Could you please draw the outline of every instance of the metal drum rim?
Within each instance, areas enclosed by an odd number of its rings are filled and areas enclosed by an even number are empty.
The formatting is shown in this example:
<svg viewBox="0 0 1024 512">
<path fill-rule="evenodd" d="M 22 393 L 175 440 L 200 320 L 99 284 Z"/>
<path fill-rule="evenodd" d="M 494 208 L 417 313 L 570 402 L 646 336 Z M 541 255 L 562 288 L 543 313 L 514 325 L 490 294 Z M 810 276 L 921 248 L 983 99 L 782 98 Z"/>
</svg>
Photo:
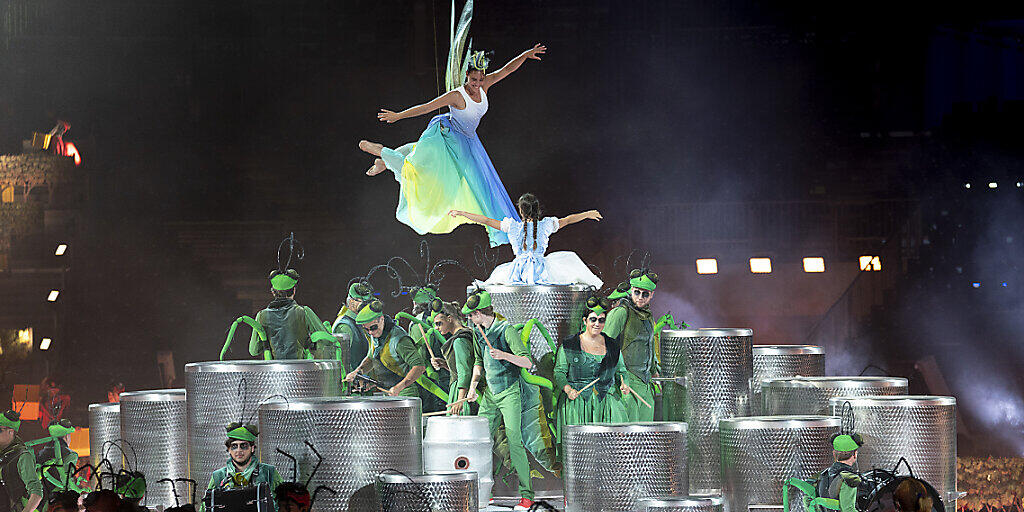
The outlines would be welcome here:
<svg viewBox="0 0 1024 512">
<path fill-rule="evenodd" d="M 291 359 L 287 360 L 275 360 L 269 361 L 253 360 L 210 361 L 189 363 L 185 365 L 185 373 L 227 373 L 250 372 L 280 373 L 286 371 L 322 369 L 326 370 L 338 368 L 341 362 L 332 360 L 318 360 Z"/>
<path fill-rule="evenodd" d="M 797 388 L 818 388 L 841 387 L 839 386 L 828 386 L 824 384 L 843 384 L 842 387 L 865 388 L 881 388 L 887 386 L 909 386 L 908 378 L 898 377 L 864 376 L 802 376 L 800 377 L 778 377 L 762 379 L 763 386 L 771 388 L 774 383 L 776 387 Z"/>
<path fill-rule="evenodd" d="M 376 479 L 379 483 L 392 484 L 444 483 L 449 482 L 470 482 L 479 480 L 478 473 L 474 471 L 469 472 L 444 472 L 414 475 L 407 475 L 396 473 L 378 473 Z"/>
<path fill-rule="evenodd" d="M 467 287 L 467 293 L 471 293 L 479 288 L 487 291 L 491 293 L 497 292 L 502 293 L 549 293 L 559 291 L 584 292 L 590 290 L 590 286 L 578 284 L 564 285 L 532 285 L 486 284 L 480 287 L 471 285 Z"/>
<path fill-rule="evenodd" d="M 186 390 L 183 388 L 173 389 L 149 390 L 140 391 L 124 392 L 119 395 L 121 402 L 133 402 L 156 401 L 160 402 L 177 401 L 185 401 L 186 397 Z"/>
<path fill-rule="evenodd" d="M 636 503 L 637 506 L 649 506 L 660 507 L 681 506 L 690 507 L 713 506 L 718 506 L 722 505 L 723 501 L 721 497 L 713 496 L 698 496 L 691 495 L 684 497 L 671 497 L 671 496 L 652 498 L 641 498 Z"/>
<path fill-rule="evenodd" d="M 769 345 L 753 345 L 752 349 L 753 355 L 800 355 L 804 354 L 809 355 L 824 355 L 824 350 L 822 346 L 814 345 L 782 345 L 773 344 Z"/>
<path fill-rule="evenodd" d="M 94 403 L 89 405 L 88 410 L 91 412 L 95 410 L 100 411 L 108 409 L 120 408 L 120 402 L 106 402 L 104 403 Z"/>
<path fill-rule="evenodd" d="M 690 329 L 662 330 L 663 337 L 687 338 L 722 337 L 749 337 L 753 336 L 753 329 L 749 328 L 702 328 L 698 329 Z"/>
<path fill-rule="evenodd" d="M 842 421 L 839 416 L 819 415 L 770 415 L 768 416 L 757 416 L 726 418 L 719 420 L 719 429 L 737 430 L 760 429 L 779 429 L 825 427 L 841 427 Z"/>
<path fill-rule="evenodd" d="M 406 397 L 373 396 L 369 397 L 319 397 L 296 399 L 289 402 L 277 402 L 260 405 L 260 410 L 293 411 L 355 410 L 360 410 L 390 408 L 397 409 L 415 406 L 420 402 L 420 398 Z"/>
<path fill-rule="evenodd" d="M 878 395 L 876 396 L 841 397 L 833 397 L 829 399 L 829 403 L 830 407 L 839 406 L 846 402 L 851 402 L 851 405 L 874 406 L 896 405 L 901 406 L 906 405 L 923 406 L 921 405 L 956 406 L 956 398 L 952 396 L 932 395 Z"/>
<path fill-rule="evenodd" d="M 675 422 L 653 421 L 651 422 L 609 423 L 593 423 L 581 425 L 566 425 L 566 432 L 587 433 L 610 433 L 653 432 L 679 432 L 686 433 L 688 429 L 688 425 L 683 422 Z"/>
</svg>

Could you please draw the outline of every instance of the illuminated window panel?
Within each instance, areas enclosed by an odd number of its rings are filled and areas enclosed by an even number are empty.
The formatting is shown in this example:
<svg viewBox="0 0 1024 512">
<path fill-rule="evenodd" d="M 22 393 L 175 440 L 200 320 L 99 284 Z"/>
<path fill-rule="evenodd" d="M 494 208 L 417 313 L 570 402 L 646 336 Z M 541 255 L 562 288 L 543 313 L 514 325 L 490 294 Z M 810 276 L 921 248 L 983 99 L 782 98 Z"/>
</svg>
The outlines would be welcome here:
<svg viewBox="0 0 1024 512">
<path fill-rule="evenodd" d="M 49 349 L 50 347 L 51 342 L 51 338 L 43 338 L 41 341 L 39 348 L 41 351 L 45 351 Z"/>
<path fill-rule="evenodd" d="M 713 258 L 706 258 L 702 259 L 696 259 L 696 269 L 698 274 L 704 275 L 713 274 L 717 274 L 718 272 L 717 260 Z"/>
<path fill-rule="evenodd" d="M 766 274 L 772 272 L 771 262 L 771 258 L 750 258 L 749 263 L 751 272 L 757 274 Z"/>
<path fill-rule="evenodd" d="M 825 263 L 824 258 L 820 257 L 804 257 L 803 260 L 803 268 L 806 273 L 821 273 L 825 272 Z"/>
<path fill-rule="evenodd" d="M 860 269 L 863 271 L 880 271 L 882 267 L 879 256 L 868 255 L 864 255 L 859 258 Z"/>
<path fill-rule="evenodd" d="M 60 256 L 64 255 L 68 247 L 67 244 L 60 244 L 56 247 L 55 252 L 55 256 Z"/>
<path fill-rule="evenodd" d="M 47 301 L 51 302 L 55 302 L 57 299 L 59 295 L 59 291 L 57 290 L 51 290 L 47 298 Z"/>
</svg>

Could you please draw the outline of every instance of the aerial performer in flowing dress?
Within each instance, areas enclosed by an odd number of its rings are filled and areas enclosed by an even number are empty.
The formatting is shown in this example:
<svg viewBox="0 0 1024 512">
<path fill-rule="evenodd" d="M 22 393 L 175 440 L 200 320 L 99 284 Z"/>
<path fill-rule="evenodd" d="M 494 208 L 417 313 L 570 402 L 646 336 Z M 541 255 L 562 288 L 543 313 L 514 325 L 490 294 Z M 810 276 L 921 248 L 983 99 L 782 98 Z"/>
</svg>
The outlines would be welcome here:
<svg viewBox="0 0 1024 512">
<path fill-rule="evenodd" d="M 516 70 L 528 59 L 540 60 L 547 48 L 539 44 L 523 52 L 498 70 L 487 74 L 489 55 L 482 51 L 471 51 L 472 40 L 466 44 L 472 13 L 472 0 L 468 0 L 462 12 L 457 31 L 454 24 L 454 0 L 451 42 L 446 75 L 447 92 L 430 101 L 399 112 L 383 109 L 378 113 L 378 120 L 389 123 L 426 114 L 447 106 L 449 112 L 432 118 L 418 140 L 393 149 L 365 139 L 359 142 L 360 149 L 377 157 L 367 174 L 373 176 L 390 169 L 401 186 L 396 214 L 397 219 L 419 233 L 450 233 L 460 225 L 469 223 L 468 219 L 447 215 L 450 210 L 460 210 L 499 219 L 520 219 L 475 130 L 487 110 L 490 88 Z M 491 247 L 508 243 L 507 233 L 487 227 Z M 467 49 L 465 57 L 461 58 L 463 48 Z"/>
</svg>

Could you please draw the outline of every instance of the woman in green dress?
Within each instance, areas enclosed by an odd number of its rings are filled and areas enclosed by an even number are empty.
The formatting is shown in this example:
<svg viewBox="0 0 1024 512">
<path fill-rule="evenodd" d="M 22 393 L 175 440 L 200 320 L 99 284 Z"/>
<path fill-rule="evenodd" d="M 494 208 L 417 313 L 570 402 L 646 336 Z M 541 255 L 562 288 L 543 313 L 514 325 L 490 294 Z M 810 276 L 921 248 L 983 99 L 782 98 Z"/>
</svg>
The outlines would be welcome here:
<svg viewBox="0 0 1024 512">
<path fill-rule="evenodd" d="M 627 422 L 626 412 L 621 402 L 621 393 L 628 393 L 631 389 L 621 380 L 626 370 L 621 358 L 620 350 L 615 340 L 601 333 L 609 306 L 608 299 L 593 297 L 588 300 L 584 318 L 585 328 L 583 332 L 565 339 L 556 353 L 554 372 L 556 388 L 561 391 L 555 411 L 556 426 L 559 440 L 564 430 L 564 426 L 602 422 Z"/>
</svg>

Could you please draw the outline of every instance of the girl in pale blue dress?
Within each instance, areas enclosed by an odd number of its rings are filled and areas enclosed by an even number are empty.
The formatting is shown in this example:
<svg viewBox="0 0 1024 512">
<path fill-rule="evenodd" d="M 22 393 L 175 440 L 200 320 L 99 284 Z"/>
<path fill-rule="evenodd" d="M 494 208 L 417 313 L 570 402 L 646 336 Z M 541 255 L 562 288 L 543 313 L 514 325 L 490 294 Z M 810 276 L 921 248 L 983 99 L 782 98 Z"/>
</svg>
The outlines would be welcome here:
<svg viewBox="0 0 1024 512">
<path fill-rule="evenodd" d="M 583 284 L 599 288 L 604 284 L 573 251 L 560 251 L 545 255 L 550 236 L 565 226 L 589 219 L 600 221 L 602 217 L 598 211 L 594 210 L 573 214 L 560 219 L 555 217 L 542 217 L 539 200 L 532 194 L 526 193 L 519 198 L 517 205 L 522 221 L 507 217 L 500 221 L 478 214 L 456 210 L 448 213 L 454 217 L 459 216 L 495 229 L 507 234 L 515 256 L 513 260 L 498 266 L 483 284 L 551 285 Z"/>
</svg>

